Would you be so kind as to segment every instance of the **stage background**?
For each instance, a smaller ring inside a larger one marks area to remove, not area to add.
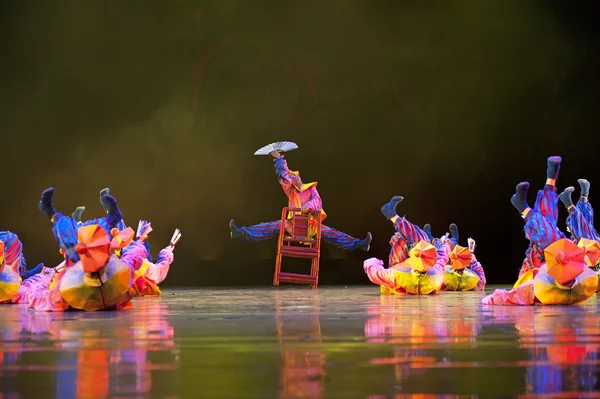
[[[87,205],[86,217],[103,216],[97,192],[108,185],[120,204],[127,222],[135,226],[140,218],[150,219],[155,229],[150,239],[155,257],[177,226],[184,233],[166,286],[269,285],[272,279],[276,241],[252,243],[229,239],[228,221],[234,217],[239,226],[277,219],[286,202],[268,157],[253,157],[254,150],[274,140],[294,140],[301,147],[287,156],[291,168],[300,170],[305,181],[318,181],[329,225],[358,237],[373,232],[372,252],[344,252],[324,245],[321,272],[322,284],[365,284],[361,261],[371,256],[387,259],[389,238],[394,230],[378,209],[394,195],[405,196],[397,211],[416,224],[431,223],[437,236],[445,233],[450,222],[459,224],[462,245],[473,236],[490,283],[509,283],[515,280],[528,243],[522,231],[523,221],[508,201],[519,181],[531,181],[530,204],[545,181],[546,157],[559,154],[565,158],[558,186],[561,190],[585,176],[592,182],[592,203],[599,186],[598,155],[599,102],[597,6],[551,1],[367,1],[363,0],[249,1],[38,1],[0,1],[0,124],[4,170],[0,208],[1,229],[19,233],[31,268],[40,261],[52,265],[61,261],[48,220],[36,209],[41,190],[55,186],[56,209],[69,215],[77,205]],[[566,212],[561,204],[560,224],[563,229]]]

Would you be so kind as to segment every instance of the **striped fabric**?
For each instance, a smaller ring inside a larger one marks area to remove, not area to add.
[[[16,234],[12,232],[8,231],[0,231],[0,241],[3,241],[5,245],[5,262],[16,272],[20,275],[26,270],[26,262],[24,257],[22,253],[23,249],[22,243]]]

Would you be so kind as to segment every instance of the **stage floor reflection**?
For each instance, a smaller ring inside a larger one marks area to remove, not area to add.
[[[23,306],[3,306],[0,310],[0,399],[43,398],[315,398],[357,398],[368,399],[428,397],[462,398],[481,397],[534,397],[542,394],[557,398],[580,397],[599,397],[600,307],[595,296],[581,307],[489,307],[480,305],[481,293],[449,293],[420,297],[381,296],[375,286],[364,287],[311,289],[303,287],[246,289],[165,290],[163,298],[137,298],[132,311],[85,313],[81,312],[39,313],[28,311]]]

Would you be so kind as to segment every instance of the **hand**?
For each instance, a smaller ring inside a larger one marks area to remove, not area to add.
[[[305,214],[309,212],[311,210],[308,207],[304,206],[301,207],[301,212]]]
[[[269,154],[275,158],[280,158],[281,156],[278,151],[274,151]]]

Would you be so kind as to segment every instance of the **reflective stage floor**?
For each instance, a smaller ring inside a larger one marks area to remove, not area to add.
[[[363,287],[310,289],[305,287],[246,289],[170,290],[161,298],[137,298],[131,311],[87,313],[80,312],[54,313],[28,312],[23,306],[3,306],[0,310],[0,399],[41,398],[266,398],[359,398],[366,399],[443,397],[447,398],[496,397],[600,397],[600,331],[599,300],[594,296],[581,307],[489,307],[480,305],[481,293],[449,293],[420,297],[381,297],[376,286]]]

